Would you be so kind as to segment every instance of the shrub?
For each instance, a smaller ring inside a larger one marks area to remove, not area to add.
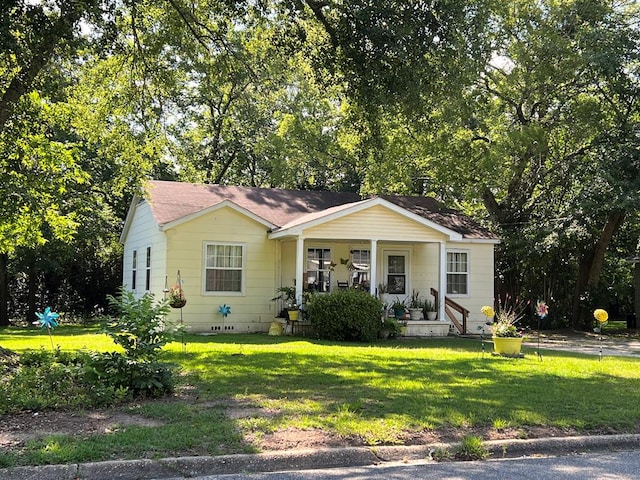
[[[342,341],[344,340],[370,342],[376,339],[381,326],[381,316],[383,305],[380,300],[361,290],[349,289],[340,290],[324,295],[316,295],[307,306],[307,312],[308,318],[312,324],[317,335],[321,338],[329,340]]]
[[[118,392],[126,393],[130,396],[156,398],[172,392],[174,386],[172,370],[172,366],[168,364],[154,361],[141,361],[129,359],[119,353],[95,353],[91,355],[91,360],[87,365],[87,375],[92,379],[94,384],[101,384],[106,385]]]
[[[39,410],[55,408],[74,408],[99,407],[116,403],[127,396],[127,391],[119,391],[111,385],[96,381],[89,373],[91,361],[90,356],[84,352],[77,353],[61,352],[57,350],[53,352],[42,350],[31,352],[27,352],[21,355],[16,365],[6,371],[0,378],[0,414],[28,410]]]
[[[142,360],[152,361],[156,359],[162,347],[173,339],[176,328],[163,320],[171,309],[165,300],[154,304],[154,294],[146,293],[140,298],[136,298],[132,292],[121,289],[119,297],[108,296],[109,305],[117,312],[117,318],[102,323],[105,331],[113,340],[117,344],[124,348],[126,357],[135,361]]]

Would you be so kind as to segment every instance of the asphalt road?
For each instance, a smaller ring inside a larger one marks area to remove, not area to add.
[[[418,462],[385,464],[373,466],[287,472],[201,476],[190,480],[367,480],[374,479],[397,480],[433,479],[444,480],[546,480],[636,480],[640,478],[640,451],[626,451],[610,453],[593,453],[553,457],[524,458],[470,462],[432,463]],[[170,480],[181,480],[187,477],[178,477]]]

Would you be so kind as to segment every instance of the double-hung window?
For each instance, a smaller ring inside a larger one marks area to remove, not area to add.
[[[132,255],[131,284],[131,290],[135,292],[136,291],[137,283],[137,250],[133,250]]]
[[[462,251],[448,251],[447,253],[446,272],[447,294],[456,294],[465,295],[469,293],[469,256],[468,252]]]
[[[310,290],[314,290],[320,292],[326,292],[330,291],[332,262],[331,261],[331,250],[324,248],[307,248],[307,263],[306,267],[307,277],[307,288]]]
[[[151,271],[151,247],[147,247],[146,250],[145,276],[145,291],[149,291],[150,289]]]
[[[205,246],[205,281],[204,290],[208,293],[226,292],[244,293],[245,249],[245,244],[221,243],[207,243]]]
[[[351,258],[351,262],[349,267],[352,285],[356,288],[356,286],[365,290],[369,290],[370,280],[370,269],[371,265],[370,250],[366,249],[352,249],[350,252]]]

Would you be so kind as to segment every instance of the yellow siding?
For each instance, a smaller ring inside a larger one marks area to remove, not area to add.
[[[492,305],[494,300],[494,244],[483,244],[472,243],[468,244],[452,244],[449,248],[466,249],[470,252],[470,280],[469,295],[453,299],[471,311],[467,327],[469,333],[478,333],[477,327],[483,325],[486,320],[480,311],[483,305]]]
[[[356,239],[363,235],[367,238],[392,239],[407,241],[440,241],[445,239],[444,235],[417,222],[409,219],[382,206],[378,205],[359,212],[354,213],[320,225],[305,229],[303,234],[308,238],[331,239]]]
[[[170,285],[175,283],[176,272],[180,270],[187,302],[182,312],[184,322],[190,325],[193,331],[202,331],[211,332],[213,327],[223,327],[223,317],[218,313],[219,306],[225,304],[231,306],[231,313],[224,322],[227,328],[232,325],[235,332],[265,331],[274,317],[274,304],[269,300],[275,296],[275,282],[274,271],[276,260],[276,242],[267,240],[267,228],[230,208],[223,208],[184,223],[166,231],[167,239],[167,273]],[[244,294],[216,294],[204,293],[204,245],[208,242],[221,242],[242,243],[246,245],[245,256],[246,272]],[[179,318],[179,312],[173,312],[173,320]]]

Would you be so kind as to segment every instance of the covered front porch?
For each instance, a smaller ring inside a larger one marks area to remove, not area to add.
[[[471,250],[480,248],[489,253],[493,262],[493,244],[475,247],[459,232],[380,198],[375,198],[326,210],[321,213],[304,216],[269,233],[269,239],[278,242],[275,270],[277,286],[295,286],[295,296],[297,304],[304,305],[304,292],[327,293],[339,288],[361,288],[380,298],[381,289],[387,290],[387,303],[402,302],[409,308],[413,292],[422,300],[432,299],[437,308],[437,321],[448,326],[455,317],[456,309],[460,315],[454,323],[460,332],[464,333],[470,309],[462,304],[469,298],[471,281],[470,268]],[[485,302],[492,298],[493,286],[487,289],[492,295]],[[478,288],[479,293],[484,294],[484,288]]]

